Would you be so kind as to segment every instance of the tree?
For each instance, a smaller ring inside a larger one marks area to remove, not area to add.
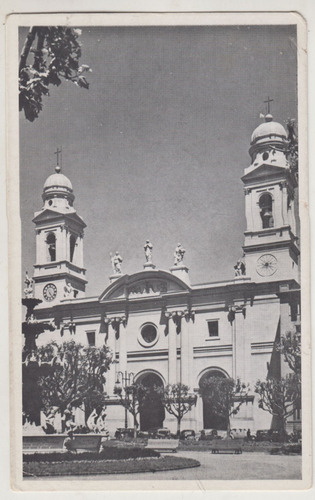
[[[111,354],[107,346],[98,347],[85,347],[73,341],[58,345],[54,342],[38,349],[38,356],[42,363],[46,365],[51,364],[51,368],[48,373],[40,374],[38,381],[39,394],[41,401],[41,408],[46,414],[50,412],[53,406],[62,414],[71,408],[84,407],[89,415],[94,408],[99,412],[104,407],[106,399],[106,393],[104,392],[105,376],[111,362]]]
[[[195,405],[198,397],[194,394],[189,393],[189,386],[179,383],[176,384],[168,384],[165,388],[161,387],[156,388],[156,390],[161,397],[161,401],[166,411],[175,417],[177,421],[177,434],[179,438],[180,433],[180,429],[181,421],[184,415],[191,410],[191,408]]]
[[[91,71],[88,65],[79,65],[79,60],[81,56],[81,45],[78,40],[82,30],[67,27],[57,26],[48,26],[46,27],[35,26],[31,27],[27,36],[21,53],[19,67],[19,107],[20,111],[24,110],[25,116],[31,122],[37,118],[42,108],[42,97],[49,94],[49,85],[59,86],[63,79],[72,82],[80,87],[88,89],[89,85],[84,75],[87,71]]]
[[[283,355],[285,361],[289,367],[296,375],[300,376],[301,372],[301,337],[299,332],[292,332],[288,331],[285,335],[281,337],[280,341],[277,346],[277,350]]]
[[[133,417],[134,421],[134,437],[137,438],[137,429],[139,425],[137,419],[138,414],[140,413],[146,401],[146,398],[150,390],[148,387],[146,387],[140,383],[135,382],[131,384],[123,387],[117,385],[114,389],[114,393],[118,395],[120,399],[120,403],[126,410],[130,412]]]
[[[229,435],[230,429],[230,417],[238,413],[242,404],[248,401],[249,386],[237,379],[236,381],[231,378],[216,377],[214,376],[201,380],[199,392],[203,399],[207,400],[212,407],[214,413],[224,418],[227,425],[227,432]]]
[[[295,409],[301,409],[301,335],[299,331],[293,332],[287,331],[285,335],[281,337],[276,347],[279,352],[283,355],[284,360],[292,371],[294,376],[291,374],[286,382],[286,385],[292,384],[291,390],[294,395],[294,405],[292,413],[293,413]]]
[[[299,377],[294,374],[291,374],[279,379],[271,378],[265,381],[258,380],[255,387],[255,391],[259,396],[258,405],[262,410],[267,411],[277,419],[279,429],[283,437],[285,436],[286,421],[293,413],[296,405],[300,398],[300,382]]]

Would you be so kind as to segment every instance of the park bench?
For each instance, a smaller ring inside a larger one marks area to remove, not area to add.
[[[157,451],[163,451],[176,452],[177,449],[179,444],[179,440],[177,439],[148,439],[148,442],[146,446],[147,449],[153,449]]]
[[[69,451],[73,451],[77,452],[78,450],[83,451],[91,451],[98,452],[100,448],[102,436],[90,435],[92,436],[85,435],[81,435],[83,436],[75,436],[72,440],[68,441],[66,449]]]
[[[223,452],[233,452],[236,454],[241,454],[244,441],[243,439],[226,439],[218,440],[220,439],[216,439],[212,442],[211,447],[211,449],[213,454]]]

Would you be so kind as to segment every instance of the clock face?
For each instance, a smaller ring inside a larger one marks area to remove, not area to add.
[[[263,277],[271,276],[276,272],[277,268],[277,259],[271,254],[265,254],[260,257],[259,258],[257,262],[256,270],[259,275]]]
[[[50,283],[46,285],[43,290],[43,296],[46,301],[50,301],[54,300],[57,294],[57,289],[55,285],[51,283]]]

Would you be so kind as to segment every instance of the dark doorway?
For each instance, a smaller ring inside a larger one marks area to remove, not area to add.
[[[203,428],[206,429],[227,430],[227,425],[228,423],[226,419],[220,415],[217,415],[213,410],[211,404],[207,399],[203,398]],[[199,385],[200,385],[202,381],[208,379],[212,377],[218,377],[225,378],[225,375],[221,372],[217,370],[213,370],[205,374],[204,374],[200,380]]]
[[[165,418],[165,411],[161,402],[161,398],[154,389],[154,387],[163,387],[163,383],[160,377],[154,373],[150,373],[140,378],[139,382],[150,389],[149,393],[146,399],[143,409],[140,413],[140,428],[143,432],[153,428],[158,428],[163,427],[163,423]]]

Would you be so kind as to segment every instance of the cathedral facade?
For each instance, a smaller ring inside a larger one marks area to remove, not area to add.
[[[145,260],[143,268],[130,275],[121,272],[121,259],[118,253],[112,256],[113,272],[105,289],[96,297],[85,297],[86,278],[83,260],[84,222],[73,207],[74,197],[71,181],[58,168],[45,182],[42,196],[44,205],[34,218],[36,237],[36,261],[34,267],[34,296],[42,300],[35,313],[39,321],[55,320],[57,331],[44,333],[38,340],[38,345],[54,340],[60,342],[72,339],[83,344],[94,346],[108,345],[113,353],[113,361],[106,375],[107,411],[107,426],[111,434],[124,425],[125,413],[114,390],[116,382],[127,376],[148,386],[162,386],[179,382],[187,385],[197,396],[197,403],[183,419],[182,428],[195,430],[219,428],[221,423],[198,393],[201,382],[211,376],[238,378],[252,388],[245,403],[231,422],[232,427],[252,430],[267,429],[272,425],[272,415],[259,409],[253,388],[257,379],[265,379],[269,376],[280,376],[286,369],[275,347],[275,342],[288,331],[295,331],[299,323],[299,257],[297,219],[297,177],[288,160],[288,133],[269,113],[252,134],[249,152],[252,161],[243,174],[246,225],[242,259],[234,266],[235,276],[232,280],[198,285],[190,284],[189,271],[184,262],[184,249],[179,243],[174,254],[174,264],[169,271],[157,269],[154,264],[154,255],[150,241],[145,242]],[[152,400],[140,415],[140,428],[145,431],[153,427],[166,427],[176,431],[176,420],[164,411],[157,400]]]

